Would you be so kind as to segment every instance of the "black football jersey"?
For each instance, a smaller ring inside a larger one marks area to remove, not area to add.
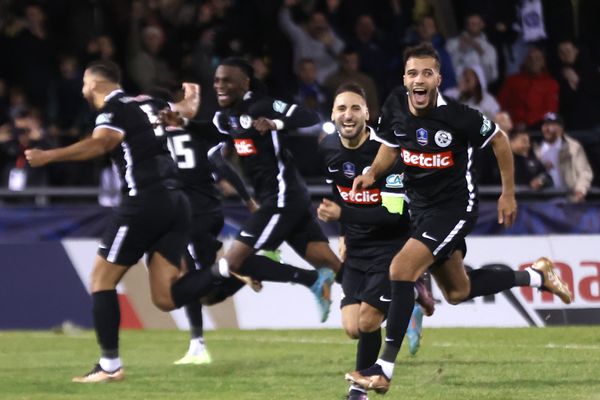
[[[283,121],[285,128],[294,128],[311,126],[320,122],[316,114],[295,104],[289,104],[258,93],[247,92],[242,101],[233,107],[217,111],[212,121],[219,131],[230,136],[232,140],[236,151],[239,156],[244,173],[252,185],[258,202],[263,205],[281,208],[292,202],[301,201],[308,202],[309,198],[305,183],[295,167],[293,157],[287,148],[285,132],[275,130],[262,134],[252,127],[252,122],[260,117]]]
[[[437,106],[424,117],[417,117],[410,113],[406,87],[397,87],[389,96],[384,104],[376,136],[383,144],[393,147],[399,147],[401,160],[405,165],[405,180],[412,208],[417,209],[432,207],[463,207],[468,212],[476,212],[478,200],[473,165],[473,152],[486,145],[499,130],[494,123],[477,111],[450,99],[445,98],[438,94]]]
[[[197,122],[195,128],[198,132],[191,132],[183,128],[166,127],[165,131],[168,137],[168,147],[177,166],[182,187],[189,199],[192,207],[192,212],[196,214],[209,213],[220,208],[220,197],[214,181],[212,167],[208,159],[208,154],[214,147],[219,145],[220,140],[226,139],[216,129],[212,123],[203,123]],[[212,151],[219,151],[218,147]]]
[[[348,254],[361,257],[381,256],[382,247],[389,248],[395,251],[402,245],[409,232],[409,221],[403,181],[403,163],[398,163],[372,186],[357,193],[351,193],[354,178],[368,170],[381,144],[372,138],[374,133],[371,128],[371,137],[358,148],[350,149],[344,147],[338,134],[331,134],[324,138],[319,145],[319,152],[324,163],[328,183],[332,183],[332,191],[334,199],[342,208],[340,223],[345,240]]]
[[[169,106],[166,102],[144,95],[133,97],[126,96],[121,89],[111,92],[106,98],[106,102],[95,119],[95,127],[105,127],[121,132],[124,136],[123,141],[110,152],[110,158],[117,167],[121,178],[123,196],[135,196],[141,191],[148,188],[160,186],[169,187],[178,187],[177,170],[167,146],[167,139],[161,126],[155,127],[158,111]]]

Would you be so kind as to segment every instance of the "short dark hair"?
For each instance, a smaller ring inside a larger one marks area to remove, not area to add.
[[[346,92],[351,92],[356,94],[360,96],[366,101],[366,95],[365,91],[362,86],[355,82],[348,82],[341,84],[337,89],[334,95],[334,99],[336,97],[340,94]]]
[[[225,66],[236,67],[239,69],[250,79],[254,78],[254,68],[244,59],[240,57],[230,57],[223,60],[219,65]]]
[[[248,78],[250,82],[249,87],[250,90],[257,93],[267,93],[267,88],[265,84],[255,77],[254,69],[246,59],[239,57],[230,57],[223,60],[219,65],[222,66],[235,67],[242,71]]]
[[[115,63],[111,61],[103,60],[97,60],[99,61],[94,61],[89,64],[86,69],[93,73],[101,76],[112,83],[121,84],[121,70],[119,66]]]
[[[406,48],[404,52],[404,68],[407,62],[410,58],[421,58],[430,57],[435,59],[438,69],[440,69],[441,64],[439,55],[435,49],[431,44],[427,43],[421,43],[411,47]]]

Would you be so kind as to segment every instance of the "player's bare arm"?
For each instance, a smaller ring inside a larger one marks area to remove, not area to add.
[[[28,161],[32,167],[40,167],[50,163],[65,161],[80,161],[92,159],[109,152],[117,146],[123,139],[123,134],[115,130],[107,128],[96,128],[91,137],[80,141],[72,145],[62,148],[47,150],[34,149],[26,150],[25,154]]]
[[[185,120],[179,112],[166,108],[159,112],[159,119],[158,121],[161,125],[166,126],[181,127],[185,126]]]
[[[506,227],[510,227],[514,223],[517,212],[517,205],[515,197],[514,168],[514,161],[508,138],[504,132],[500,131],[491,140],[492,147],[495,154],[501,175],[502,187],[502,192],[498,201],[498,223],[502,224]]]
[[[182,83],[182,88],[184,92],[184,98],[179,102],[171,105],[172,110],[178,112],[182,117],[187,118],[193,118],[196,114],[200,106],[200,97],[201,89],[198,84],[187,82]]]
[[[363,174],[358,176],[354,179],[352,191],[355,192],[372,186],[378,178],[382,176],[386,172],[395,164],[399,153],[399,148],[387,146],[383,143],[380,147],[376,157],[368,171]]]
[[[339,221],[341,214],[341,207],[336,203],[332,201],[327,199],[323,199],[317,210],[318,218],[325,222]]]

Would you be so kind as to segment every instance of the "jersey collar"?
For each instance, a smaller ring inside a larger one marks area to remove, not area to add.
[[[115,89],[107,95],[104,99],[105,102],[107,102],[112,98],[117,95],[123,93],[123,90],[121,89]]]
[[[444,99],[438,89],[437,99],[437,103],[436,107],[438,107],[442,106],[447,105],[447,103]]]

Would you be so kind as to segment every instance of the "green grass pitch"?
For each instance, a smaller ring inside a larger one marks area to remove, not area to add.
[[[126,378],[124,382],[95,385],[73,384],[70,377],[86,372],[97,359],[97,348],[93,332],[89,331],[60,334],[47,331],[25,332],[0,332],[0,399],[162,399],[216,399],[220,400],[261,399],[342,399],[348,389],[342,374],[353,369],[355,342],[346,338],[341,330],[240,331],[221,330],[206,333],[206,340],[215,362],[209,366],[175,366],[171,363],[186,351],[188,339],[187,333],[182,331],[123,331],[121,338],[121,355],[125,364]],[[600,399],[600,327],[571,327],[567,328],[489,329],[427,329],[421,351],[412,358],[404,348],[397,363],[392,389],[384,396],[370,394],[371,399],[484,400],[551,400]]]

